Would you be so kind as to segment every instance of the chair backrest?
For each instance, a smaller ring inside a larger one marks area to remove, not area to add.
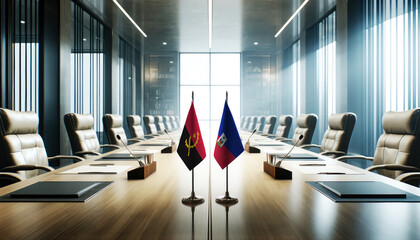
[[[420,108],[407,111],[399,112],[386,112],[383,117],[382,121],[384,132],[378,140],[373,162],[373,165],[386,164],[397,164],[420,167],[420,141],[419,137],[420,127]],[[377,171],[381,174],[393,178],[394,178],[401,174],[401,171],[379,170]]]
[[[175,116],[170,116],[170,121],[172,125],[173,130],[175,130],[179,128],[177,125]]]
[[[240,124],[240,128],[243,128],[245,124],[245,116],[242,116],[241,119]]]
[[[157,134],[157,129],[155,124],[155,120],[153,116],[149,115],[147,115],[143,117],[144,126],[148,134]]]
[[[159,115],[155,116],[155,124],[157,128],[157,131],[161,132],[162,131],[165,129],[165,126],[163,122],[163,117]]]
[[[248,129],[251,121],[251,116],[246,116],[245,119],[244,127],[242,128],[247,129]]]
[[[92,114],[87,114],[67,113],[64,117],[64,121],[70,142],[73,154],[80,151],[87,151],[100,152],[100,146],[98,138],[94,129],[93,128],[94,120]]]
[[[123,120],[122,116],[115,114],[106,114],[103,116],[103,120],[104,130],[107,136],[109,143],[114,145],[123,146],[128,143],[124,128],[123,127]],[[117,139],[117,135],[119,135],[121,139],[121,141]],[[123,140],[124,144],[121,142]]]
[[[265,117],[263,116],[258,116],[257,118],[257,122],[255,128],[256,130],[257,128],[257,132],[262,132],[263,129],[265,124]]]
[[[335,114],[331,114],[328,119],[329,130],[328,128],[325,133],[322,141],[320,150],[321,152],[328,151],[339,151],[347,153],[349,144],[356,121],[357,116],[353,113],[347,112],[349,113]]]
[[[311,143],[314,131],[316,126],[317,120],[317,116],[314,114],[301,114],[297,119],[297,126],[294,133],[292,140],[292,144],[295,144],[298,140],[301,134],[303,136],[302,140],[298,142],[297,146],[298,146]]]
[[[169,116],[165,116],[163,117],[164,121],[164,125],[165,127],[168,131],[172,131],[172,129],[173,129],[171,121]]]
[[[144,137],[144,133],[143,128],[141,125],[141,120],[140,116],[136,115],[130,115],[128,116],[127,117],[127,122],[131,137],[132,138],[142,138]]]
[[[250,121],[250,125],[249,123],[248,130],[250,131],[254,131],[252,130],[256,129],[257,121],[257,116],[251,116]],[[257,130],[258,132],[258,129]]]
[[[181,128],[181,124],[180,121],[179,116],[175,116],[175,121],[176,127],[177,129]]]
[[[273,115],[266,117],[265,124],[262,133],[269,134],[273,134],[275,125],[276,125],[277,119],[277,117]]]
[[[48,166],[48,158],[42,137],[38,133],[38,125],[39,121],[38,116],[35,112],[21,112],[0,108],[0,167],[3,168],[8,166],[21,165],[29,165]],[[40,170],[34,170],[30,171],[22,171],[20,174],[24,177],[29,178],[38,175],[43,171]]]
[[[281,115],[279,118],[279,125],[276,132],[276,137],[287,138],[289,134],[290,131],[293,118],[291,115]]]

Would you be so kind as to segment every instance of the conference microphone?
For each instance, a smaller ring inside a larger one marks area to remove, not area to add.
[[[299,142],[303,139],[303,135],[300,135],[298,141],[296,141],[296,142],[292,147],[288,153],[279,161],[275,164],[276,167],[280,167],[282,161],[289,156],[289,155]]]
[[[171,137],[166,129],[164,129],[164,132],[168,135],[171,140],[171,144],[172,143],[174,142],[172,137]]]
[[[144,163],[137,158],[130,150],[127,146],[122,140],[120,136],[121,135],[118,135],[116,136],[118,140],[122,143],[131,155],[133,158],[137,160],[140,166],[140,167],[144,167],[145,165],[145,163]]]
[[[249,145],[249,141],[250,139],[256,131],[258,129],[254,129],[252,133],[248,139],[247,142]]]

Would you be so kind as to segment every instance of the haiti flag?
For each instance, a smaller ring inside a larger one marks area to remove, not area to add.
[[[244,150],[242,143],[231,112],[227,103],[227,101],[225,101],[224,109],[220,125],[216,144],[214,152],[214,156],[219,165],[223,169],[227,166],[243,152]]]
[[[183,130],[177,150],[178,154],[184,162],[188,169],[191,170],[196,166],[206,157],[206,153],[204,145],[203,140],[197,118],[193,102],[192,102]]]

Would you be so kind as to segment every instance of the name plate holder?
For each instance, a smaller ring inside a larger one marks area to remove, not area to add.
[[[267,154],[267,161],[264,161],[263,166],[264,172],[271,176],[273,178],[277,180],[291,180],[292,178],[292,173],[291,171],[286,169],[279,166],[275,166],[276,162],[275,160],[277,155]]]
[[[255,147],[249,145],[251,144],[248,142],[245,144],[245,151],[249,152],[250,153],[260,153],[261,151],[261,150]]]
[[[127,179],[132,180],[144,179],[146,178],[155,172],[156,172],[157,167],[157,163],[154,161],[153,160],[153,154],[149,154],[151,155],[145,155],[144,158],[146,163],[148,163],[147,165],[138,167],[127,172]]]
[[[171,146],[169,146],[161,150],[161,153],[171,153],[175,152],[176,148],[176,143],[172,141]]]

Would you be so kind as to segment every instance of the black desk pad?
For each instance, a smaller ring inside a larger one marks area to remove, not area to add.
[[[84,202],[92,197],[111,184],[113,182],[91,181],[45,181],[41,182],[38,182],[10,193],[4,195],[0,197],[0,202]]]
[[[335,202],[420,202],[420,196],[398,189],[388,185],[386,185],[390,187],[400,191],[406,194],[405,198],[398,197],[394,198],[388,197],[384,198],[378,197],[359,197],[361,198],[355,197],[341,197],[336,194],[323,186],[317,181],[309,181],[305,183],[309,184],[312,187],[317,190],[330,199]],[[324,182],[328,182],[326,181],[321,181]],[[336,181],[331,181],[334,182]]]

